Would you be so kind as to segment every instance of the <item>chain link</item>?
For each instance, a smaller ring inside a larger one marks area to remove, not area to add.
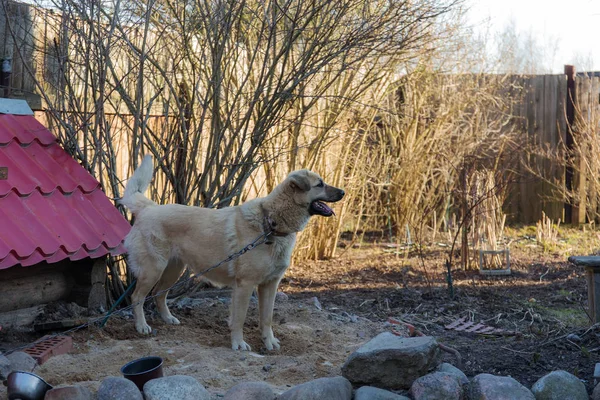
[[[198,274],[195,274],[194,277],[198,276],[202,276],[211,271],[226,263],[234,260],[238,258],[249,251],[266,242],[267,242],[268,238],[273,232],[269,230],[258,237],[252,242],[237,252],[232,254],[217,264],[205,270]],[[170,290],[170,288],[165,290]]]

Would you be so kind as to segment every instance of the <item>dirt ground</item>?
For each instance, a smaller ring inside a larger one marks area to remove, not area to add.
[[[172,311],[183,323],[179,326],[166,326],[150,311],[149,323],[156,331],[151,337],[136,334],[131,318],[112,318],[103,330],[91,327],[73,334],[75,350],[69,354],[53,357],[35,371],[53,385],[80,383],[95,387],[105,376],[118,376],[121,365],[140,356],[156,355],[164,358],[166,375],[182,374],[194,376],[217,397],[239,382],[264,380],[280,392],[294,385],[320,377],[339,375],[341,366],[351,352],[380,332],[393,330],[387,319],[393,317],[411,324],[424,333],[459,351],[463,362],[462,368],[469,377],[482,373],[511,376],[529,387],[539,378],[552,370],[563,369],[580,377],[592,392],[594,365],[600,361],[600,327],[592,326],[587,315],[587,290],[583,269],[569,264],[566,257],[575,254],[591,254],[599,243],[596,232],[563,229],[560,240],[545,251],[534,241],[530,227],[509,231],[512,275],[500,277],[485,277],[474,271],[463,272],[456,265],[453,273],[454,297],[450,297],[444,272],[444,262],[450,247],[440,239],[423,245],[420,251],[372,241],[359,247],[347,241],[343,242],[338,257],[330,260],[297,263],[290,268],[280,287],[283,293],[276,302],[274,330],[282,345],[280,352],[265,352],[257,330],[258,318],[255,300],[251,305],[245,331],[247,341],[253,348],[253,352],[235,352],[230,349],[227,322],[229,290],[208,289],[195,294],[193,298],[181,298],[173,302]],[[447,330],[445,326],[461,317],[505,330],[509,335],[489,336]],[[0,330],[0,351],[34,340],[36,335]],[[455,363],[455,355],[444,353],[444,361]]]

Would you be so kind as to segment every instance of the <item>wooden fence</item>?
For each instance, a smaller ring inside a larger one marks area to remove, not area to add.
[[[600,204],[598,200],[600,188],[596,188],[594,181],[589,179],[590,170],[589,165],[582,157],[599,157],[593,154],[581,154],[577,151],[582,142],[580,138],[583,129],[595,129],[599,140],[600,136],[598,121],[600,114],[600,77],[589,74],[579,74],[574,76],[569,90],[568,74],[517,77],[513,79],[514,86],[520,88],[513,110],[517,126],[521,130],[520,145],[522,162],[518,167],[518,177],[512,187],[507,205],[507,209],[512,221],[526,223],[536,222],[541,219],[542,211],[552,219],[575,224],[588,222],[597,219]],[[569,107],[574,115],[569,118]],[[572,192],[573,196],[569,197],[568,192]]]

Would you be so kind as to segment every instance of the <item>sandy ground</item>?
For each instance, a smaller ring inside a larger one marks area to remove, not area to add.
[[[216,295],[187,301],[182,309],[172,308],[183,324],[176,326],[165,325],[151,310],[149,322],[155,331],[149,338],[136,334],[132,319],[116,318],[110,320],[104,330],[93,328],[80,331],[74,335],[74,351],[68,354],[53,357],[34,371],[53,385],[80,384],[96,389],[103,378],[110,376],[120,376],[120,367],[126,363],[137,358],[152,355],[164,358],[164,371],[166,375],[187,375],[195,377],[214,395],[223,394],[237,383],[251,381],[264,381],[270,384],[276,392],[282,392],[294,385],[321,377],[340,375],[340,369],[349,354],[366,341],[380,332],[391,328],[383,323],[375,323],[348,313],[336,307],[324,308],[312,298],[278,300],[275,312],[275,334],[281,340],[282,350],[269,353],[263,348],[257,328],[258,316],[255,301],[251,305],[245,331],[247,341],[254,349],[250,352],[232,351],[229,347],[229,331],[226,321],[228,313],[228,291],[218,291]]]

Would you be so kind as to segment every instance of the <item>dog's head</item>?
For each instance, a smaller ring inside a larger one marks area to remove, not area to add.
[[[342,199],[345,193],[344,190],[325,184],[322,178],[317,174],[308,170],[299,170],[293,172],[288,175],[286,184],[292,192],[293,199],[296,204],[305,207],[310,215],[319,215],[327,217],[334,215],[333,210],[324,202],[336,202]]]

